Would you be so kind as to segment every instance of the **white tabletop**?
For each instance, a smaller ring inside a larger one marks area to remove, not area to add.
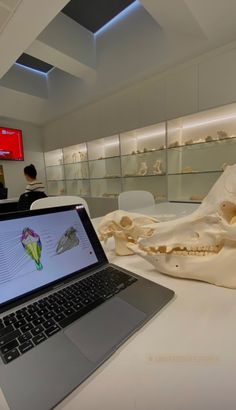
[[[0,204],[3,203],[1,204],[7,203],[16,202],[20,199],[17,197],[13,198],[3,199],[0,199]]]
[[[114,255],[112,240],[105,248],[110,261],[174,290],[176,294],[175,299],[133,336],[102,366],[86,381],[61,403],[55,408],[70,410],[80,409],[85,410],[192,410],[235,410],[236,406],[235,388],[236,372],[236,290],[221,288],[210,284],[187,280],[173,278],[159,273],[149,264],[138,256],[118,257]]]

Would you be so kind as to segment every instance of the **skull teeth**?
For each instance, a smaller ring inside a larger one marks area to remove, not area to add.
[[[216,254],[221,250],[222,246],[220,245],[212,245],[210,246],[186,247],[180,246],[182,247],[175,247],[173,248],[169,246],[165,246],[153,247],[155,246],[147,247],[143,247],[141,248],[150,254],[169,254],[181,256],[204,256]]]

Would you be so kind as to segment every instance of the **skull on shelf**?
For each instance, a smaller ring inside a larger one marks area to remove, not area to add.
[[[141,163],[140,167],[138,171],[138,175],[143,176],[147,174],[148,170],[148,169],[147,165],[145,161],[141,162]]]
[[[220,286],[232,288],[236,288],[236,275],[234,263],[236,252],[236,165],[228,166],[196,211],[189,215],[178,219],[151,225],[152,231],[151,235],[145,238],[141,238],[135,243],[127,243],[128,248],[148,261],[160,272],[173,276],[204,281]]]
[[[141,237],[148,237],[153,234],[152,224],[158,221],[156,218],[149,216],[142,215],[137,213],[129,213],[124,211],[118,210],[110,213],[105,216],[100,223],[98,229],[99,235],[101,240],[106,242],[110,237],[114,237],[115,243],[115,251],[117,255],[128,255],[133,254],[133,251],[126,246],[130,242],[135,243]],[[144,226],[150,224],[150,227],[146,227]]]
[[[162,168],[162,161],[158,159],[157,159],[154,164],[153,167],[153,174],[155,175],[159,175],[163,173]]]

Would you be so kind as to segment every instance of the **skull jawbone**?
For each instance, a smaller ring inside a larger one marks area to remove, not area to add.
[[[166,274],[170,276],[181,278],[197,280],[207,282],[216,285],[229,288],[236,288],[236,274],[234,262],[236,248],[232,247],[224,247],[217,255],[201,256],[187,256],[168,254],[149,254],[139,248],[138,244],[129,244],[134,253],[138,254],[143,258],[153,265],[158,272]]]

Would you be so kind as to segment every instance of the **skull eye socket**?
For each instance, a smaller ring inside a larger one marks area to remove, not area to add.
[[[194,232],[193,235],[194,238],[200,238],[200,234],[198,232]]]
[[[236,212],[236,206],[234,203],[228,202],[223,202],[220,207],[220,213],[227,222],[227,223],[232,224],[236,223],[235,222]]]

